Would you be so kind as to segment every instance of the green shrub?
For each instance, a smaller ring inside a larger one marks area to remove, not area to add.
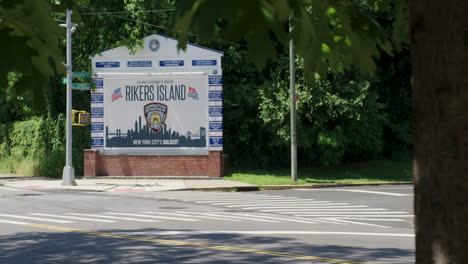
[[[18,174],[32,176],[61,177],[63,168],[65,164],[65,119],[63,115],[59,115],[55,118],[47,117],[35,117],[28,120],[7,124],[0,124],[0,167],[4,170]],[[88,127],[73,127],[73,164],[76,175],[83,175],[83,149],[89,148],[90,134]]]

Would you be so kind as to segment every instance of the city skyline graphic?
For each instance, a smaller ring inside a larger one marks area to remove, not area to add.
[[[146,122],[145,120],[142,126],[142,117],[140,116],[135,122],[135,127],[126,131],[122,131],[121,129],[117,129],[114,131],[109,131],[109,127],[106,126],[105,131],[106,147],[162,147],[166,148],[183,147],[198,147],[203,148],[207,146],[206,137],[206,127],[200,127],[198,133],[195,133],[188,131],[182,134],[177,131],[171,131],[171,129],[167,129],[167,124],[164,124],[162,129],[156,134],[153,132]]]

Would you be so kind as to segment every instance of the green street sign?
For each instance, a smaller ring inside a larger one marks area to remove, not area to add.
[[[62,78],[62,84],[67,84],[68,80],[67,82],[67,78]]]
[[[91,76],[90,72],[73,72],[73,77],[76,78],[87,78],[87,79],[91,78]]]
[[[72,85],[72,89],[75,90],[90,90],[90,84],[84,83],[73,83]]]

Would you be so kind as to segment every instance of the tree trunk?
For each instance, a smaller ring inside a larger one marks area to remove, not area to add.
[[[410,0],[410,17],[412,52],[413,83],[414,158],[416,233],[416,263],[445,263],[468,264],[468,258],[468,73],[467,69],[468,57],[468,0]]]

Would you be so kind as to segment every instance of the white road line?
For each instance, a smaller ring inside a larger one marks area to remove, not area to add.
[[[66,214],[79,215],[95,217],[111,219],[124,220],[130,221],[147,222],[161,222],[157,220],[144,219],[130,218],[126,217],[110,216],[106,216],[93,214],[75,213],[68,213]]]
[[[0,223],[16,224],[21,225],[28,224],[30,223],[24,222],[12,221],[8,220],[4,220],[0,219]]]
[[[250,199],[245,197],[240,197],[236,199],[231,199],[227,200],[219,199],[201,200],[197,199],[187,200],[182,200],[185,201],[195,201],[198,203],[212,203],[231,202],[238,202],[253,201],[251,202],[258,201],[268,202],[291,201],[303,201],[303,199],[296,198],[286,199],[282,198],[266,199],[259,199],[254,198]]]
[[[258,203],[252,202],[253,203],[248,202],[236,203],[212,203],[212,205],[225,205],[228,207],[232,207],[251,206],[260,206],[277,205],[275,204],[282,205],[320,205],[318,206],[325,205],[331,205],[335,204],[340,205],[340,203],[337,203],[325,201],[323,202],[290,202],[286,203],[282,202],[262,203]]]
[[[110,212],[104,214],[117,215],[131,216],[144,217],[160,219],[178,220],[181,221],[188,221],[193,222],[198,221],[200,221],[195,219],[181,218],[174,217],[158,216],[149,215],[139,214],[123,213],[118,213]]]
[[[327,209],[323,209],[319,208],[321,209],[311,209],[307,211],[314,212],[326,212],[331,213],[329,212],[344,211],[368,211],[366,212],[371,213],[374,211],[388,211],[388,209],[378,208],[343,208]],[[287,207],[293,209],[296,207]],[[241,208],[244,209],[248,209],[246,208]],[[275,208],[274,206],[273,208]]]
[[[52,214],[34,213],[29,213],[32,215],[44,216],[60,218],[71,219],[81,220],[88,221],[102,222],[109,223],[115,223],[115,221],[109,220],[97,219],[87,218],[75,216],[64,216]]]
[[[351,217],[353,218],[349,218],[355,220],[373,221],[390,221],[401,222],[405,222],[408,220],[398,219],[383,219],[379,218],[381,219],[367,218],[361,218]],[[347,219],[347,217],[341,217],[340,215],[340,219]]]
[[[137,235],[187,235],[210,234],[239,234],[262,235],[338,235],[361,236],[373,236],[396,237],[407,237],[412,238],[416,236],[414,234],[394,233],[376,233],[354,232],[348,232],[308,231],[278,231],[275,230],[271,231],[158,231],[142,232],[138,231],[134,232],[115,232],[116,234]]]
[[[221,217],[226,217],[231,219],[232,218],[246,220],[264,222],[268,222],[273,223],[278,222],[278,221],[262,219],[250,217],[244,217],[237,215],[223,215],[221,214],[226,214],[225,212],[219,213],[205,213],[193,212],[191,213],[197,214],[201,214],[210,216]]]
[[[175,213],[157,212],[144,212],[142,213],[155,214],[161,214],[178,216],[187,217],[194,217],[199,218],[216,220],[231,221],[239,222],[240,220],[231,219],[218,217],[214,217],[198,215],[190,215],[186,213]]]
[[[285,211],[283,212],[290,211],[307,211],[311,209],[322,209],[320,208],[327,209],[331,209],[350,208],[365,208],[368,206],[326,206],[322,207],[311,207],[295,209],[263,209],[259,211],[272,212],[278,212]]]
[[[414,217],[414,215],[355,215],[351,214],[347,215],[325,214],[295,214],[295,216],[304,217],[334,217],[347,218],[351,218],[356,217],[361,218],[365,217],[366,219],[367,217],[374,218],[395,217],[403,218],[410,217]]]
[[[377,190],[381,189],[382,190],[404,190],[413,189],[415,188],[411,186],[408,186],[404,187],[371,187],[370,189],[374,190],[378,189]]]
[[[315,211],[317,212],[312,212],[309,214],[328,214],[343,215],[350,214],[357,215],[364,214],[383,215],[388,215],[390,216],[396,214],[409,214],[408,212],[396,211],[387,211],[369,212],[354,212],[356,211],[348,212],[342,212],[338,211],[332,212],[325,212]]]
[[[0,186],[0,189],[3,189],[13,191],[22,191],[20,189],[12,188],[8,187]]]
[[[212,201],[215,203],[224,204],[228,204],[247,203],[272,203],[270,202],[279,203],[296,203],[301,202],[306,203],[316,203],[331,202],[329,201],[319,201],[315,199],[303,199],[283,200],[255,200],[241,199],[243,200],[223,201],[215,201],[217,202]],[[205,204],[205,200],[200,202],[204,202]]]
[[[380,195],[397,196],[411,196],[414,194],[406,194],[394,193],[386,192],[374,191],[360,190],[342,189],[336,189],[332,191],[352,192],[363,193],[376,194]]]
[[[53,222],[66,224],[67,223],[75,223],[71,221],[59,220],[44,218],[34,217],[24,216],[14,215],[4,214],[0,214],[0,217],[8,217],[24,219],[36,220],[40,221]]]
[[[284,206],[277,206],[273,205],[267,206],[247,206],[241,208],[245,209],[292,209],[296,208],[300,209],[309,208],[307,209],[314,208],[325,208],[330,207],[337,206],[336,208],[341,208],[339,207],[338,206],[343,206],[348,205],[347,203],[344,203],[340,204],[329,204],[321,205],[318,207],[319,205],[309,205],[311,206],[304,205],[294,206],[296,205]]]
[[[317,223],[309,219],[305,220],[302,220],[291,218],[277,217],[269,216],[262,214],[263,215],[255,214],[242,214],[246,216],[251,216],[253,217],[270,219],[275,220],[292,222],[305,223],[310,224],[314,224]]]
[[[377,227],[387,228],[391,228],[387,226],[373,224],[357,222],[355,221],[344,220],[335,218],[333,218],[331,219],[335,221],[342,222],[352,224],[361,225]],[[325,218],[323,218],[327,220],[329,219]]]

